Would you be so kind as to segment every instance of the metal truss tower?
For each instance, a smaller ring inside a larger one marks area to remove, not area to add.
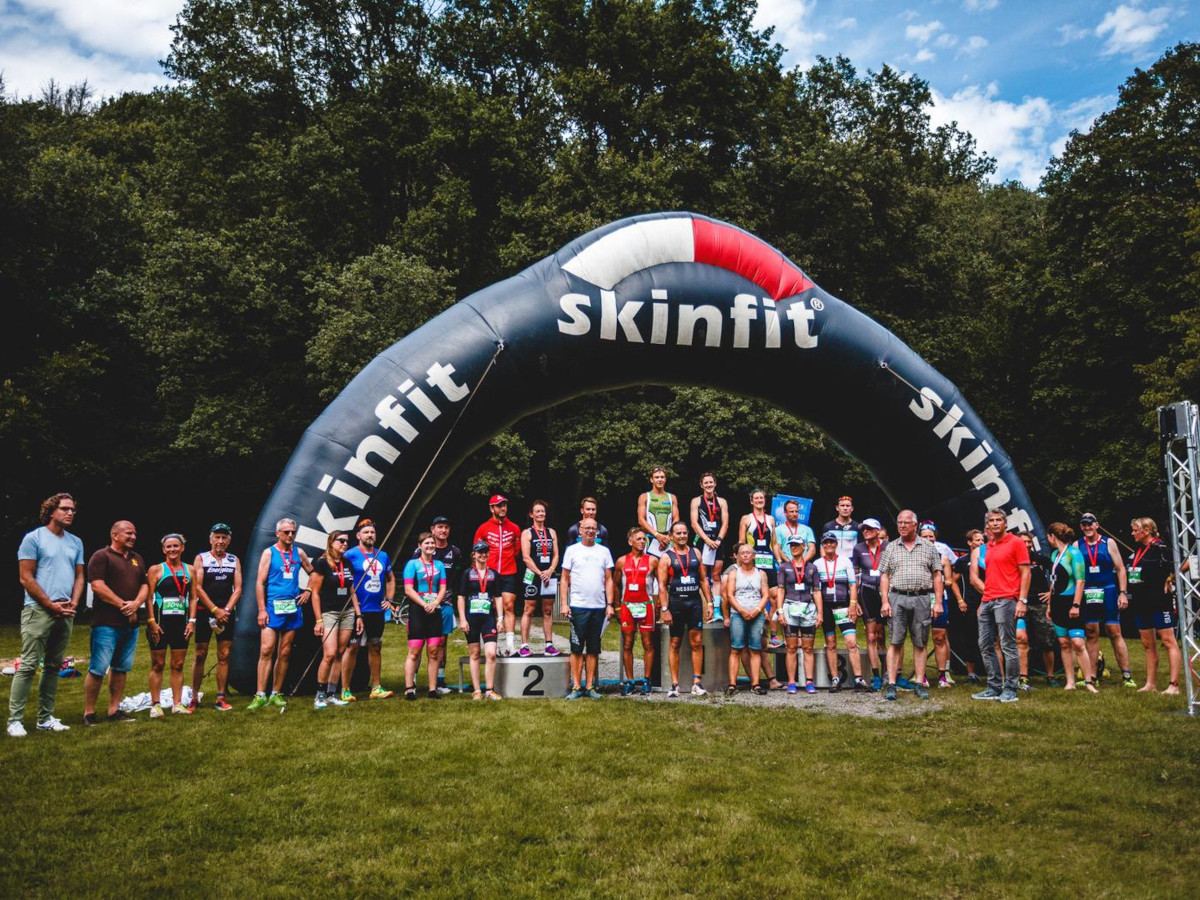
[[[1159,423],[1167,480],[1171,544],[1173,552],[1183,665],[1187,688],[1187,713],[1195,716],[1200,710],[1200,430],[1200,415],[1195,404],[1186,401],[1159,408]],[[1187,573],[1180,571],[1186,562],[1190,566]]]

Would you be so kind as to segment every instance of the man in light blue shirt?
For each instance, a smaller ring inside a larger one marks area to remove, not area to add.
[[[38,729],[53,732],[70,730],[54,714],[60,667],[68,646],[75,614],[84,590],[84,548],[81,540],[66,530],[74,521],[75,501],[68,493],[57,493],[43,502],[40,515],[43,526],[25,535],[18,552],[20,582],[25,592],[21,623],[22,648],[19,666],[12,685],[7,733],[12,737],[26,737],[23,719],[26,704],[39,663],[44,660],[39,690]]]

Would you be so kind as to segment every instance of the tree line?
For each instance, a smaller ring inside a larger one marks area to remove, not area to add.
[[[0,359],[1,532],[10,545],[35,522],[38,499],[62,489],[78,496],[80,535],[97,547],[114,517],[133,518],[148,548],[164,530],[192,532],[194,547],[217,519],[245,534],[303,429],[368,359],[461,297],[516,272],[593,227],[639,212],[686,208],[737,224],[778,247],[825,288],[883,323],[956,383],[1012,454],[1046,520],[1093,510],[1122,536],[1131,514],[1163,514],[1156,406],[1200,395],[1200,131],[1200,45],[1183,43],[1125,81],[1115,107],[1070,141],[1037,187],[989,181],[996,167],[957,126],[932,127],[929,84],[888,67],[864,72],[843,56],[788,70],[771,32],[754,28],[752,0],[189,0],[178,18],[166,67],[171,87],[92,102],[85,85],[51,86],[38,99],[0,91],[0,289],[15,328]],[[664,462],[683,496],[704,469],[716,471],[735,508],[752,485],[814,495],[821,516],[841,492],[855,494],[862,512],[889,510],[866,470],[811,427],[762,403],[698,388],[649,387],[578,399],[528,419],[479,450],[437,502],[466,532],[486,516],[483,494],[544,495],[565,525],[583,492],[597,494],[612,526],[625,523],[651,462]]]

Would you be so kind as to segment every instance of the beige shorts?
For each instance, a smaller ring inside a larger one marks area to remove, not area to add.
[[[348,631],[354,631],[355,612],[351,605],[344,610],[340,611],[330,611],[322,613],[322,622],[326,633],[333,630]]]

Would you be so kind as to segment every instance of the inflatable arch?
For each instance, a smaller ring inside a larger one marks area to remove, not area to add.
[[[390,552],[405,538],[427,500],[469,454],[511,423],[577,395],[647,383],[703,385],[766,400],[820,428],[867,467],[892,501],[937,521],[949,535],[980,524],[987,508],[1004,507],[1011,527],[1043,528],[1010,459],[955,386],[881,325],[819,288],[781,253],[742,229],[696,214],[675,212],[632,217],[597,229],[529,268],[457,303],[374,358],[307,429],[259,516],[246,553],[246,610],[254,609],[253,581],[260,552],[274,541],[275,521],[285,516],[298,520],[297,542],[312,555],[323,552],[328,531],[352,528],[364,514],[381,523],[380,540],[391,528]],[[257,617],[245,613],[238,618],[232,676],[239,689],[252,689],[257,655]],[[299,637],[291,666],[296,677],[309,658]],[[837,397],[870,398],[868,417]],[[836,378],[837,394],[814,388]]]

